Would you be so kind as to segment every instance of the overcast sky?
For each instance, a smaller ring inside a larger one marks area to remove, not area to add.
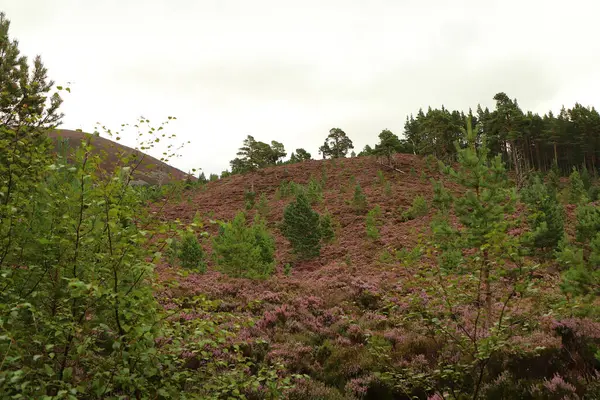
[[[600,3],[596,0],[555,1],[551,0],[301,0],[116,0],[94,1],[72,0],[0,0],[0,7],[11,21],[11,37],[19,40],[22,53],[30,57],[40,53],[52,79],[62,86],[71,81],[72,94],[65,96],[63,128],[93,131],[96,121],[116,129],[123,123],[134,122],[141,114],[157,125],[171,114],[179,119],[168,126],[179,138],[192,141],[172,164],[185,171],[198,166],[208,173],[225,170],[247,134],[263,141],[280,140],[289,152],[302,146],[319,159],[318,150],[332,126],[342,128],[353,141],[357,152],[367,144],[374,144],[380,131],[386,128],[401,136],[406,116],[428,106],[466,110],[479,104],[493,106],[492,96],[503,90],[525,109],[541,113],[578,103],[600,106]],[[125,143],[136,143],[130,136]]]

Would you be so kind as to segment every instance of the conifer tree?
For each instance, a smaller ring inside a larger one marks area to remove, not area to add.
[[[463,131],[468,146],[461,148],[457,142],[458,170],[445,165],[444,170],[461,188],[459,197],[454,197],[439,183],[434,188],[435,195],[434,202],[440,212],[432,224],[434,236],[442,253],[454,253],[460,249],[473,249],[480,255],[481,264],[478,270],[483,287],[482,292],[488,321],[491,320],[493,299],[491,286],[493,267],[498,262],[492,258],[500,255],[490,255],[491,246],[508,240],[508,215],[514,210],[515,196],[514,190],[509,188],[505,167],[499,155],[492,159],[488,158],[489,150],[485,142],[476,147],[476,132],[471,127],[471,118],[467,118],[467,129]],[[465,229],[457,229],[450,225],[448,214],[451,208]]]
[[[0,14],[0,88],[0,125],[13,128],[21,135],[35,131],[40,134],[39,128],[47,129],[56,127],[63,116],[58,110],[63,101],[57,93],[50,95],[54,82],[48,79],[46,70],[39,55],[34,59],[32,70],[26,57],[21,55],[18,46],[18,40],[11,40],[9,34],[10,22],[2,11]]]
[[[361,212],[365,210],[367,206],[367,200],[363,190],[359,183],[357,181],[355,188],[352,203],[353,208],[358,212]]]
[[[213,252],[216,263],[225,273],[233,277],[264,278],[272,273],[274,266],[274,255],[275,245],[274,240],[267,230],[263,220],[256,217],[253,224],[247,224],[244,212],[239,212],[231,222],[220,222],[220,234],[213,239]]]
[[[589,202],[588,195],[583,182],[579,173],[574,167],[569,179],[569,202],[573,204],[584,204]]]
[[[291,203],[285,208],[283,222],[281,228],[283,234],[289,241],[292,246],[294,253],[301,259],[311,259],[319,256],[321,247],[322,232],[319,214],[311,208],[310,203],[304,192],[300,191],[296,196],[295,201]]]
[[[332,128],[329,133],[328,137],[325,141],[324,145],[319,148],[319,152],[323,155],[323,158],[341,158],[346,156],[349,150],[354,149],[353,143],[343,130],[339,128]]]
[[[558,201],[556,191],[544,184],[539,176],[535,175],[531,184],[524,188],[521,193],[521,198],[527,206],[528,212],[528,219],[531,231],[525,238],[529,245],[535,248],[546,249],[555,249],[564,234],[564,210],[562,206]]]

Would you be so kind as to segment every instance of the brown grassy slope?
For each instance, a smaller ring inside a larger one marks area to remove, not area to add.
[[[112,170],[119,160],[119,154],[127,155],[136,152],[143,156],[143,160],[134,175],[134,179],[143,181],[149,184],[162,184],[185,179],[188,174],[169,165],[153,157],[121,144],[117,143],[105,138],[77,131],[63,129],[59,129],[49,133],[49,137],[57,143],[60,138],[69,139],[69,148],[74,148],[80,144],[83,139],[92,138],[92,144],[96,152],[107,154],[106,160],[102,163],[101,167],[108,171]]]
[[[237,212],[244,209],[244,192],[254,187],[257,202],[263,192],[267,197],[270,209],[268,224],[276,238],[278,270],[290,260],[288,244],[276,226],[282,220],[284,208],[293,198],[276,199],[276,191],[282,182],[289,181],[305,184],[313,177],[319,181],[324,173],[326,180],[322,203],[313,205],[320,212],[328,210],[340,226],[335,243],[324,246],[319,259],[297,265],[297,269],[314,269],[332,262],[348,260],[354,264],[369,264],[385,249],[391,250],[414,247],[418,235],[428,223],[428,218],[424,217],[405,222],[400,221],[401,213],[411,205],[415,197],[420,194],[430,199],[432,194],[431,183],[420,178],[420,171],[427,170],[424,161],[414,155],[398,154],[394,161],[396,167],[406,173],[397,172],[378,164],[375,157],[361,157],[336,160],[313,160],[302,163],[268,168],[249,174],[232,176],[221,180],[208,183],[205,187],[187,193],[187,200],[167,207],[162,217],[171,220],[178,218],[188,223],[196,212],[205,217],[206,222],[209,218],[231,220]],[[349,203],[354,195],[353,176],[361,186],[367,198],[368,210],[379,204],[383,213],[380,239],[375,243],[367,239],[365,229],[365,214],[354,211]],[[391,195],[387,195],[377,176],[380,169],[391,186]],[[416,174],[410,174],[411,167],[417,170]],[[249,215],[254,215],[255,209]]]

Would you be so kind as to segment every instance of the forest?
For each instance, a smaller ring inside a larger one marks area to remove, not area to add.
[[[142,117],[132,127],[141,139],[138,151],[124,151],[115,132],[106,127],[67,146],[50,135],[62,122],[61,104],[71,88],[54,84],[40,56],[31,60],[20,53],[18,41],[9,36],[10,20],[0,12],[0,399],[415,399],[434,400],[497,399],[568,400],[600,398],[600,188],[596,158],[600,129],[598,112],[580,105],[542,116],[524,111],[504,93],[495,94],[496,108],[464,112],[433,109],[408,117],[402,137],[386,129],[357,155],[350,137],[339,127],[331,128],[319,149],[320,161],[302,147],[289,154],[280,140],[264,143],[248,135],[226,172],[171,180],[161,185],[136,185],[136,174],[160,140],[172,140],[169,124],[175,117],[157,125]],[[99,134],[116,140],[113,150],[93,151]],[[169,163],[177,150],[173,145],[160,160]]]

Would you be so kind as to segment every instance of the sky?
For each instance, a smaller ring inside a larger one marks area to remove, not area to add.
[[[177,134],[174,145],[190,141],[170,163],[185,171],[200,167],[207,175],[225,170],[248,134],[265,143],[274,140],[284,143],[288,153],[301,146],[320,159],[319,150],[331,128],[338,127],[346,132],[358,152],[367,144],[374,145],[381,130],[389,129],[401,137],[407,115],[429,106],[463,110],[494,105],[493,96],[500,91],[517,100],[523,109],[543,113],[576,103],[600,107],[600,3],[595,0],[556,1],[552,0],[301,0],[114,0],[94,1],[72,0],[0,0],[0,8],[11,21],[10,35],[19,41],[21,53],[31,58],[39,54],[57,85],[69,86],[72,92],[64,95],[62,128],[94,132],[97,122],[116,131],[124,123],[133,124],[141,115],[157,127],[170,116],[178,118],[170,123],[166,132]],[[121,142],[135,146],[135,132],[129,130]],[[149,153],[161,156],[162,147]]]

